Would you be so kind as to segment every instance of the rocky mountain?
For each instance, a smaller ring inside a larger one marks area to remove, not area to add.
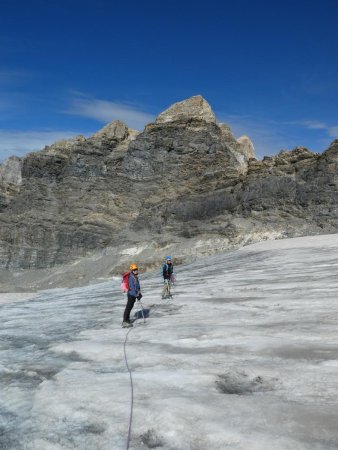
[[[96,254],[110,255],[109,268],[118,267],[132,255],[150,264],[166,253],[174,251],[177,261],[267,238],[279,238],[309,234],[338,232],[337,182],[338,139],[322,154],[315,154],[302,147],[282,152],[277,156],[256,160],[252,143],[247,136],[235,139],[228,125],[218,123],[210,106],[201,96],[195,96],[175,104],[161,114],[140,133],[130,129],[120,121],[112,122],[88,139],[80,136],[68,141],[60,141],[38,152],[31,153],[20,159],[14,156],[0,165],[0,265],[4,270],[45,269],[74,261],[81,257]]]

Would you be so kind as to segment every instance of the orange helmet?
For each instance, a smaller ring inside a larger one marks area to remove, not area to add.
[[[138,268],[137,264],[133,263],[131,264],[130,265],[130,270],[138,270]]]

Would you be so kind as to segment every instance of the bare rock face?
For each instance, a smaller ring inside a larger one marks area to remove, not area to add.
[[[28,154],[22,161],[22,181],[19,189],[9,202],[3,202],[3,211],[0,215],[0,266],[11,268],[40,268],[53,266],[86,254],[90,251],[104,247],[117,238],[121,223],[128,220],[123,210],[130,208],[128,201],[119,203],[119,190],[124,193],[127,183],[119,183],[114,175],[123,160],[126,150],[116,158],[110,158],[116,148],[127,144],[135,137],[134,132],[121,123],[114,123],[109,127],[90,138],[78,137],[72,140],[60,141],[39,152]]]
[[[130,130],[123,122],[119,121],[113,121],[104,127],[92,136],[92,139],[99,142],[106,141],[114,141],[120,142],[126,140],[131,133],[138,133],[133,130]]]
[[[169,122],[194,119],[203,121],[209,123],[216,123],[216,119],[214,114],[210,106],[206,100],[202,96],[198,95],[199,96],[194,96],[188,99],[174,104],[169,108],[160,114],[156,119],[156,123],[161,124]]]
[[[222,174],[230,178],[236,177],[247,168],[247,159],[244,155],[241,146],[232,135],[230,129],[224,124],[218,125],[210,106],[200,95],[175,104],[159,115],[153,123],[146,126],[144,132],[138,135],[134,142],[130,144],[124,163],[124,174],[134,180],[159,180],[165,177],[168,182],[173,181],[178,184],[196,185],[196,189],[201,189],[205,179],[218,178]]]
[[[188,255],[205,254],[267,237],[287,237],[306,234],[338,232],[338,139],[321,156],[301,147],[257,162],[252,143],[248,137],[235,138],[227,124],[218,124],[208,103],[199,95],[173,105],[161,114],[139,134],[119,121],[112,122],[89,138],[81,136],[65,141],[60,141],[39,152],[27,154],[23,159],[13,158],[0,167],[0,266],[9,269],[22,268],[41,269],[68,262],[97,250],[109,248],[137,247],[157,249],[163,257],[163,249],[175,248],[176,256],[182,260]]]
[[[337,139],[333,141],[330,146],[324,153],[326,159],[336,160],[338,157],[338,139]]]
[[[21,184],[22,178],[21,170],[22,168],[22,160],[15,156],[13,156],[4,161],[4,162],[0,167],[0,184],[4,185],[4,184],[17,186]]]
[[[19,192],[22,179],[22,160],[15,156],[13,156],[4,161],[2,165],[0,165],[0,212],[6,208],[11,201],[17,194]]]
[[[248,136],[242,136],[236,140],[239,145],[239,147],[238,152],[244,155],[245,161],[249,161],[250,159],[255,158],[255,152],[254,147],[252,142]]]

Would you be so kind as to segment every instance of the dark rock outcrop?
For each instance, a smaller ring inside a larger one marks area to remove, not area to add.
[[[74,260],[95,250],[111,247],[122,248],[142,244],[144,249],[151,246],[153,252],[174,248],[177,256],[182,258],[195,253],[206,253],[265,238],[277,238],[323,232],[338,232],[338,207],[337,200],[338,178],[338,141],[334,141],[330,148],[322,154],[315,154],[302,147],[257,161],[254,157],[254,150],[250,139],[246,137],[235,139],[227,125],[218,124],[208,103],[200,95],[171,106],[140,133],[130,129],[121,122],[113,122],[88,139],[81,136],[69,141],[61,141],[38,152],[29,154],[22,159],[14,158],[0,166],[0,265],[4,268],[45,268]]]

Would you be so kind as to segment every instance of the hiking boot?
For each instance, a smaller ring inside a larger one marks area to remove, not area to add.
[[[122,323],[122,327],[124,328],[128,328],[133,327],[133,324],[128,321],[123,321]]]

